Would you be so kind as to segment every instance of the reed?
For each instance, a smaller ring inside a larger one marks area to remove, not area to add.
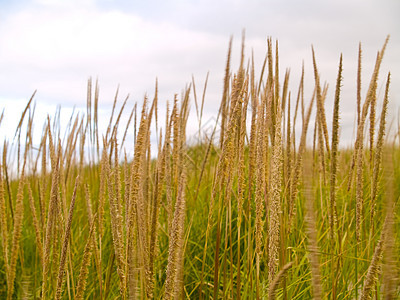
[[[263,102],[258,110],[257,127],[257,135],[256,158],[256,162],[258,167],[256,171],[255,200],[256,204],[255,213],[255,242],[256,264],[257,271],[256,280],[256,296],[258,300],[260,297],[260,263],[262,252],[263,227],[264,225],[263,217],[264,213],[265,191],[265,174],[264,170],[265,166],[263,162],[263,154],[265,150],[263,142],[264,122],[264,104]]]
[[[93,244],[94,239],[92,239],[92,235],[95,227],[95,223],[93,221],[90,226],[90,230],[87,242],[85,246],[83,257],[79,273],[78,281],[75,298],[78,299],[84,299],[84,295],[87,282],[87,278],[89,274],[89,270],[88,269],[90,262],[92,254]]]
[[[69,210],[68,219],[66,225],[62,248],[60,261],[58,274],[57,278],[56,291],[55,299],[61,299],[63,290],[63,283],[64,279],[65,267],[67,257],[67,253],[69,245],[70,236],[71,232],[71,228],[72,220],[75,204],[77,188],[79,181],[79,177],[77,177],[76,180],[73,194]]]
[[[24,215],[24,207],[23,202],[25,182],[24,173],[26,162],[26,154],[25,157],[21,173],[21,176],[19,180],[18,189],[15,208],[14,223],[12,237],[9,259],[7,282],[8,288],[7,299],[12,299],[13,294],[14,290],[14,284],[16,273],[17,261],[19,253],[20,247],[20,241],[22,233],[22,223]]]
[[[315,85],[316,89],[317,107],[317,116],[319,129],[317,130],[321,131],[320,136],[323,132],[324,141],[323,142],[322,137],[323,136],[319,137],[321,145],[326,147],[326,150],[329,157],[330,153],[329,140],[327,126],[325,110],[324,106],[323,93],[321,89],[320,83],[320,79],[317,67],[315,55],[313,46],[312,48],[313,61],[314,69]]]
[[[398,285],[398,206],[399,158],[398,131],[393,138],[388,124],[390,72],[387,77],[384,95],[378,94],[379,76],[387,41],[378,53],[365,99],[361,102],[361,43],[358,52],[355,104],[357,109],[355,142],[351,147],[343,148],[340,140],[344,60],[341,55],[338,66],[335,92],[331,100],[327,83],[322,84],[315,53],[312,47],[313,63],[308,70],[303,63],[296,98],[290,89],[288,68],[281,78],[278,43],[267,38],[265,59],[258,67],[253,53],[247,62],[243,33],[238,69],[232,72],[232,38],[229,42],[221,102],[214,124],[206,122],[206,92],[209,76],[205,80],[202,98],[197,96],[194,76],[180,94],[175,94],[162,120],[162,100],[157,79],[152,102],[145,95],[141,109],[127,97],[120,101],[119,88],[115,94],[108,121],[99,120],[99,85],[88,78],[86,113],[73,111],[65,127],[60,107],[45,121],[40,138],[36,141],[35,101],[31,99],[23,110],[13,140],[3,142],[0,175],[0,298],[92,299],[304,299],[397,298],[400,292]],[[327,107],[333,105],[332,126],[327,124]],[[191,136],[191,123],[199,125],[195,140]],[[311,121],[314,125],[314,145],[308,129]],[[0,115],[0,123],[5,129],[6,109]],[[196,112],[190,113],[191,100],[194,96]],[[305,82],[309,72],[314,78],[311,83]],[[382,106],[379,117],[376,111],[380,102]],[[102,121],[107,128],[100,132]],[[313,93],[307,95],[310,83]],[[306,108],[304,97],[310,97]],[[259,78],[255,73],[260,66]]]
[[[86,209],[88,218],[88,222],[91,229],[91,233],[90,233],[86,248],[87,247],[92,247],[87,250],[91,252],[94,248],[94,255],[97,274],[97,278],[99,287],[99,291],[100,299],[103,299],[103,283],[102,268],[100,264],[100,257],[99,244],[97,238],[97,232],[95,223],[96,215],[93,215],[91,195],[90,193],[89,186],[85,183],[85,191]],[[79,290],[79,284],[82,280],[78,280],[77,295]],[[84,277],[85,271],[83,271],[81,266],[80,274],[82,273]],[[83,288],[82,295],[84,292],[85,284],[86,283],[82,282]],[[93,245],[88,245],[90,239],[92,244]]]
[[[125,275],[124,271],[125,269],[124,252],[124,247],[122,237],[122,219],[119,208],[118,208],[116,187],[118,183],[113,180],[114,175],[110,168],[107,160],[105,167],[107,171],[107,182],[109,197],[109,213],[110,211],[111,229],[112,237],[118,273],[120,284],[121,294],[124,289],[123,285],[125,281]]]
[[[385,174],[387,192],[384,204],[385,208],[386,216],[381,235],[383,240],[383,264],[382,268],[383,274],[382,278],[383,284],[383,291],[384,299],[395,299],[398,295],[399,278],[398,273],[396,270],[397,263],[399,260],[398,251],[396,250],[395,237],[398,224],[396,224],[395,215],[396,208],[395,197],[396,190],[395,188],[394,177],[397,172],[393,166],[394,158],[392,152],[386,151],[383,162],[385,169],[384,176]]]
[[[362,61],[362,50],[361,41],[359,44],[358,59],[357,78],[357,125],[358,125],[360,121],[361,107],[361,79]]]
[[[271,178],[269,214],[269,248],[268,255],[269,253],[268,268],[268,281],[272,282],[277,272],[279,263],[280,228],[281,226],[280,222],[281,206],[282,175],[282,163],[283,159],[281,133],[281,110],[278,104],[276,117],[275,142],[271,159]]]
[[[314,193],[311,186],[312,177],[309,171],[307,170],[305,171],[304,180],[305,187],[304,190],[305,201],[306,211],[306,230],[308,238],[308,246],[307,246],[309,254],[308,255],[310,263],[311,269],[311,278],[313,294],[313,299],[323,299],[322,277],[320,267],[320,263],[318,241],[318,234],[316,230],[317,226],[317,222],[316,217],[314,211],[314,204],[315,200]]]
[[[335,98],[334,105],[332,129],[332,141],[331,164],[330,191],[330,201],[329,216],[330,232],[331,238],[333,241],[335,228],[337,231],[336,198],[336,189],[337,169],[338,165],[337,159],[338,155],[339,133],[339,112],[340,94],[340,90],[342,78],[342,54],[340,58],[338,75],[336,85]]]
[[[175,209],[173,221],[172,226],[171,236],[169,244],[169,250],[167,270],[167,275],[165,285],[165,299],[176,299],[180,292],[179,289],[179,282],[177,282],[179,271],[182,271],[183,267],[183,260],[181,260],[183,253],[183,244],[184,224],[186,211],[185,196],[185,186],[186,176],[184,170],[180,178],[179,189],[179,193],[176,200],[175,205]]]
[[[272,282],[271,282],[268,293],[268,299],[272,300],[275,299],[276,299],[276,290],[279,285],[287,275],[288,270],[292,267],[293,263],[294,262],[289,262],[279,271]]]
[[[35,231],[37,249],[38,255],[39,253],[40,263],[43,264],[43,253],[42,236],[42,232],[41,227],[39,221],[37,217],[36,211],[33,194],[32,191],[30,184],[28,184],[28,191],[30,210],[32,216],[33,224]]]
[[[0,214],[1,228],[2,250],[4,263],[4,267],[7,285],[9,281],[8,277],[9,275],[9,265],[8,242],[8,227],[7,216],[6,211],[7,211],[5,198],[4,181],[2,176],[3,170],[3,164],[0,168]]]
[[[42,287],[41,295],[43,298],[47,298],[48,286],[48,280],[50,268],[50,259],[51,243],[53,236],[54,230],[54,226],[56,214],[58,197],[59,173],[59,151],[56,158],[56,156],[52,136],[50,128],[50,122],[48,118],[48,125],[47,127],[49,139],[49,144],[50,154],[52,169],[52,180],[50,196],[46,228],[45,233],[43,252],[43,256]]]
[[[241,228],[243,215],[243,211],[245,192],[245,152],[244,154],[245,148],[246,120],[247,120],[247,109],[249,101],[249,96],[245,93],[245,97],[243,106],[241,114],[238,140],[238,195],[237,208],[238,213],[237,222],[237,229],[238,227],[237,238],[238,243],[237,246],[237,258],[238,256],[237,265],[238,270],[237,275],[237,286],[236,295],[237,299],[241,299]]]
[[[366,277],[364,282],[364,286],[360,297],[361,300],[367,300],[372,299],[371,295],[371,291],[374,285],[377,280],[379,271],[379,267],[382,256],[383,243],[382,236],[375,248],[374,254],[372,260],[368,269]]]
[[[381,169],[384,140],[386,125],[386,118],[389,99],[388,92],[389,94],[390,78],[390,72],[387,77],[385,92],[384,100],[381,114],[380,119],[380,123],[377,142],[374,162],[373,167],[373,171],[371,189],[371,202],[370,223],[372,227],[372,232],[374,232],[374,218],[376,210],[376,200],[378,192],[379,176]]]
[[[127,220],[128,226],[127,232],[126,263],[126,275],[128,298],[131,299],[136,297],[137,274],[136,267],[137,246],[136,243],[140,243],[141,251],[144,251],[144,255],[142,255],[142,261],[138,261],[144,268],[148,267],[147,262],[146,244],[144,231],[146,224],[144,220],[143,191],[144,183],[143,179],[145,155],[146,149],[148,130],[150,119],[147,113],[147,99],[145,99],[142,110],[141,118],[137,140],[135,147],[135,155],[131,166],[131,170],[129,203]]]
[[[314,93],[312,98],[307,111],[303,125],[302,130],[299,147],[297,153],[295,165],[292,172],[292,176],[291,187],[290,189],[291,193],[289,201],[289,220],[288,220],[290,228],[293,221],[293,218],[295,214],[296,209],[295,204],[296,197],[298,192],[298,186],[300,178],[300,174],[302,167],[302,163],[303,155],[306,149],[306,138],[308,129],[308,125],[310,120],[313,104],[315,97]]]

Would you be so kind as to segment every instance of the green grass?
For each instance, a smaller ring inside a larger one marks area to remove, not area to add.
[[[211,299],[257,299],[257,285],[261,299],[266,299],[270,283],[268,278],[277,274],[269,274],[269,238],[276,233],[270,231],[271,205],[271,165],[280,159],[286,169],[289,144],[292,162],[276,181],[281,209],[279,216],[278,272],[286,263],[293,262],[276,291],[277,299],[314,299],[319,288],[324,299],[355,299],[361,295],[377,241],[383,238],[384,244],[393,240],[392,248],[384,248],[371,295],[376,300],[389,295],[400,297],[398,276],[400,272],[400,260],[398,258],[400,247],[400,149],[398,144],[391,145],[390,138],[382,149],[375,145],[374,152],[383,151],[382,168],[380,172],[375,214],[371,224],[371,203],[372,168],[378,162],[370,161],[369,148],[363,150],[363,209],[362,208],[361,243],[356,242],[356,187],[354,178],[349,191],[347,189],[354,148],[338,149],[338,170],[336,174],[336,227],[334,229],[333,241],[329,234],[331,156],[325,149],[326,185],[320,168],[321,154],[316,145],[307,145],[302,160],[298,186],[292,186],[295,164],[301,154],[296,140],[296,149],[292,140],[287,143],[286,127],[282,127],[282,156],[273,156],[278,107],[282,108],[282,115],[291,119],[291,126],[294,118],[292,98],[292,113],[289,115],[284,101],[289,101],[284,87],[276,90],[278,80],[273,69],[278,57],[273,58],[270,40],[267,70],[258,94],[256,88],[260,84],[250,76],[251,70],[245,70],[242,56],[241,67],[235,76],[224,78],[229,88],[226,99],[229,106],[222,106],[219,134],[225,134],[221,148],[216,139],[209,149],[209,136],[196,145],[186,145],[186,117],[191,90],[188,88],[181,101],[177,101],[175,116],[167,112],[170,122],[163,127],[162,143],[157,158],[150,158],[150,131],[145,128],[154,122],[157,100],[147,104],[140,116],[136,115],[140,129],[127,128],[136,133],[135,153],[124,163],[123,152],[118,153],[120,164],[116,165],[112,142],[119,127],[126,130],[113,118],[108,134],[95,131],[98,128],[96,117],[76,116],[76,127],[66,128],[64,147],[60,153],[60,178],[57,184],[57,210],[54,213],[55,221],[52,227],[51,241],[44,240],[48,220],[51,188],[56,166],[50,163],[59,159],[51,156],[48,131],[44,130],[41,138],[48,137],[45,145],[47,174],[40,173],[43,150],[33,150],[29,125],[32,122],[38,128],[42,125],[35,119],[31,102],[23,114],[18,130],[26,126],[27,147],[23,223],[16,268],[16,278],[7,284],[14,286],[12,296],[6,283],[9,266],[6,266],[3,237],[0,244],[0,299],[55,298],[58,269],[66,223],[76,177],[80,175],[65,268],[62,299],[74,299],[86,243],[89,239],[89,217],[94,217],[93,246],[88,273],[84,299],[126,299],[129,295],[141,299],[152,296],[156,299],[167,297],[166,290],[172,290],[172,298]],[[14,210],[21,177],[6,180],[5,174],[17,169],[12,158],[18,154],[23,162],[24,153],[12,145],[1,165],[3,186],[0,199],[5,206],[5,220],[7,228],[1,228],[2,237],[6,233],[10,261],[14,219],[20,212],[14,211],[12,216],[10,202]],[[28,198],[27,185],[31,186],[43,245],[50,241],[49,277],[43,278],[43,266],[38,251],[34,222]],[[245,112],[249,121],[252,116],[249,106],[257,104],[266,121],[255,115],[256,130],[264,134],[262,138],[251,140],[254,133],[249,126],[245,131],[239,131]],[[129,241],[134,247],[132,270],[136,273],[136,282],[132,285],[120,279],[118,268],[121,265],[125,277],[129,269],[127,252]],[[259,275],[256,264],[256,214],[261,213],[262,224]],[[97,115],[98,98],[88,97],[88,111],[92,116]],[[45,122],[45,126],[50,126],[57,156],[58,134],[55,131],[61,125]],[[107,150],[107,159],[101,162],[87,153],[89,147],[100,154]],[[89,186],[93,216],[89,216],[85,196],[85,185]],[[101,181],[105,187],[104,217],[100,219]],[[291,189],[296,189],[294,200],[295,216],[289,220]],[[310,204],[315,214],[309,222],[314,225],[307,231],[307,202]],[[184,209],[174,205],[179,196],[180,187],[185,191]],[[175,223],[184,229],[173,241],[170,225]],[[156,252],[149,252],[150,233],[156,231]],[[257,212],[256,191],[261,191],[264,210]],[[384,286],[390,284],[384,276],[389,274],[394,280],[395,289],[385,292]],[[122,249],[122,262],[115,256],[117,241]],[[149,259],[154,258],[153,273],[147,277]],[[120,226],[120,236],[115,237],[111,226]],[[150,222],[153,211],[156,214],[157,226],[154,228]],[[239,197],[243,194],[243,211],[238,210]],[[167,268],[175,271],[172,280],[168,281]],[[111,213],[110,203],[115,203],[118,216]],[[381,237],[386,215],[387,236]],[[42,296],[43,279],[45,280],[48,292]],[[319,262],[316,268],[312,268],[309,260],[314,259]],[[237,157],[242,150],[244,170]],[[165,132],[169,129],[172,132],[169,140],[165,140]],[[317,120],[318,126],[324,126],[325,117]],[[130,211],[133,217],[132,228],[128,224]],[[265,169],[264,173],[258,171],[260,161]],[[180,179],[186,175],[186,182],[182,188]],[[310,252],[311,246],[315,242],[318,250]],[[103,179],[100,170],[109,168]],[[312,135],[312,119],[307,134]],[[177,256],[172,258],[170,250],[176,250]],[[101,236],[99,229],[101,225],[105,229]],[[82,156],[79,149],[85,149],[86,154]],[[92,157],[89,163],[81,158]],[[131,189],[137,183],[137,193]],[[105,149],[100,137],[104,135]],[[169,201],[172,201],[172,211],[169,210]],[[315,279],[320,275],[320,286]],[[238,226],[240,226],[240,239],[238,240]],[[173,286],[166,286],[166,282],[172,282]],[[326,138],[316,141],[326,143]],[[238,274],[240,274],[240,286],[238,287]],[[300,110],[297,123],[301,122]],[[37,158],[37,169],[33,168]]]

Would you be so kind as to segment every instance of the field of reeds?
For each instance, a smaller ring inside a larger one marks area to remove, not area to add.
[[[13,139],[3,141],[0,174],[0,299],[316,299],[400,299],[400,293],[400,223],[399,198],[400,170],[399,127],[389,136],[386,116],[389,102],[390,74],[379,74],[388,39],[378,53],[370,81],[363,78],[365,97],[361,94],[361,44],[359,49],[357,84],[355,138],[352,148],[339,147],[342,73],[342,56],[338,57],[337,79],[333,101],[326,101],[327,87],[322,85],[316,55],[313,51],[314,94],[304,94],[304,70],[297,91],[288,91],[289,72],[280,79],[278,46],[269,39],[262,73],[256,76],[253,60],[245,58],[243,48],[238,70],[231,71],[231,42],[228,53],[222,97],[215,127],[211,132],[200,134],[201,139],[195,144],[189,144],[186,132],[190,105],[198,119],[202,119],[206,84],[202,96],[196,95],[194,81],[183,93],[167,106],[165,124],[159,124],[158,91],[156,86],[154,99],[146,99],[129,112],[115,100],[106,132],[99,132],[99,90],[97,84],[88,83],[86,115],[73,114],[65,132],[61,132],[60,115],[50,116],[43,122],[35,119],[33,96],[23,111]],[[327,123],[325,102],[334,103],[332,124]],[[151,131],[158,136],[158,153],[151,153]],[[384,82],[385,90],[382,100],[377,96],[378,76]],[[43,125],[41,141],[33,141],[33,129]],[[133,149],[125,149],[126,138],[134,135]],[[130,116],[128,122],[122,126],[120,121],[123,114]],[[1,131],[7,124],[1,123],[7,107],[0,118]]]

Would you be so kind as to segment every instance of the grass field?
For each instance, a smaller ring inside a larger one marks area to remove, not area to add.
[[[187,144],[186,126],[189,114],[189,102],[201,121],[205,98],[193,94],[193,84],[167,108],[164,124],[159,124],[157,89],[153,100],[146,99],[130,112],[114,105],[106,132],[98,132],[98,87],[88,80],[87,115],[74,115],[64,134],[58,115],[51,116],[44,122],[34,119],[34,100],[30,100],[22,114],[13,142],[5,141],[2,150],[0,174],[0,226],[1,230],[0,299],[261,299],[400,299],[400,247],[400,217],[399,204],[400,169],[399,128],[392,127],[389,136],[386,117],[389,98],[390,74],[379,74],[380,67],[388,39],[379,52],[365,97],[361,98],[361,45],[358,65],[357,94],[353,96],[357,106],[356,137],[352,148],[339,147],[342,57],[338,61],[332,124],[327,124],[325,105],[327,89],[321,82],[313,49],[315,87],[313,95],[305,95],[303,76],[298,91],[288,91],[289,73],[279,79],[278,47],[269,39],[267,55],[260,75],[255,76],[255,66],[242,55],[238,70],[231,72],[231,43],[228,53],[222,98],[216,127],[195,144]],[[158,154],[150,153],[151,130],[158,128]],[[127,132],[134,132],[134,149],[124,150]],[[33,141],[32,125],[43,126],[41,141]],[[386,87],[383,99],[377,97],[378,75]],[[121,128],[121,114],[130,115],[128,123]],[[297,124],[301,124],[301,132],[294,132]],[[0,122],[1,131],[8,125]]]

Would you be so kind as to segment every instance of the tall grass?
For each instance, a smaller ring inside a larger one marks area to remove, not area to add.
[[[232,38],[229,44],[221,102],[215,126],[211,132],[202,131],[202,120],[208,76],[205,83],[200,105],[194,81],[167,106],[164,126],[159,125],[159,99],[157,81],[152,101],[146,95],[141,107],[135,104],[124,124],[123,117],[129,98],[119,104],[117,90],[106,132],[99,132],[99,86],[88,81],[86,115],[72,114],[65,132],[61,132],[60,111],[46,119],[40,141],[33,140],[36,122],[33,95],[22,113],[13,141],[4,141],[0,171],[0,222],[1,236],[0,275],[0,298],[87,299],[324,299],[394,299],[400,297],[399,230],[399,210],[400,154],[399,145],[386,130],[387,112],[390,101],[390,74],[387,78],[380,117],[376,112],[380,105],[378,77],[388,39],[378,53],[375,68],[363,103],[361,88],[361,43],[358,54],[357,93],[353,99],[357,108],[356,137],[353,148],[340,147],[340,115],[343,60],[340,55],[334,99],[327,99],[327,85],[321,85],[323,76],[318,69],[317,53],[312,47],[314,93],[305,96],[305,70],[304,63],[298,91],[289,91],[290,70],[280,79],[278,43],[267,40],[267,54],[257,76],[253,57],[246,63],[244,35],[237,72],[231,70]],[[186,130],[192,94],[194,98],[199,127],[198,141],[189,144]],[[333,103],[332,127],[327,124],[327,103]],[[306,144],[313,129],[314,145]],[[133,150],[124,144],[128,139],[133,139]],[[157,147],[152,147],[152,135],[157,137]],[[1,124],[7,108],[0,117]]]

